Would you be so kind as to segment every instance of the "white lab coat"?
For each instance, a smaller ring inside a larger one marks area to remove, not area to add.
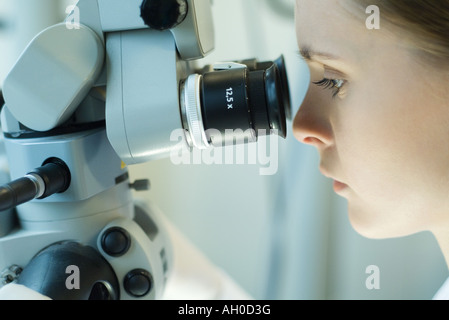
[[[449,277],[440,288],[435,295],[434,294],[433,300],[449,300]]]

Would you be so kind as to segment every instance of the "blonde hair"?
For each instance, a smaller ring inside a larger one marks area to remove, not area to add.
[[[391,24],[406,32],[409,36],[407,37],[418,54],[422,55],[433,63],[449,65],[449,0],[352,0],[356,3],[366,9],[370,5],[376,5],[380,8],[381,21],[386,21]]]

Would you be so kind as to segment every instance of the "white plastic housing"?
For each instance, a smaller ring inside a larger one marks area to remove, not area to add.
[[[106,122],[108,138],[117,153],[124,162],[129,165],[136,164],[168,157],[171,151],[180,145],[180,141],[170,141],[172,133],[183,128],[180,109],[179,88],[180,79],[184,79],[186,71],[180,67],[187,64],[178,60],[175,44],[172,34],[168,31],[163,32],[149,29],[131,31],[106,34],[108,56],[107,65],[108,70],[107,83],[106,114]]]
[[[214,29],[211,6],[210,0],[188,0],[188,14],[185,20],[177,27],[171,30],[176,40],[176,44],[180,55],[183,60],[191,60],[203,58],[214,49],[215,41]],[[132,30],[147,28],[140,16],[140,7],[143,0],[97,0],[101,19],[102,30],[106,33],[110,32]],[[91,0],[81,0],[84,1],[93,1]]]
[[[171,276],[173,265],[173,251],[172,244],[166,229],[167,227],[161,211],[153,205],[142,201],[135,201],[135,215],[133,220],[120,218],[110,222],[100,233],[97,242],[97,247],[114,270],[118,279],[125,279],[128,272],[135,268],[144,269],[150,273],[153,281],[152,288],[148,294],[141,298],[147,300],[161,299],[165,289],[167,279]],[[118,227],[128,231],[131,238],[131,246],[124,256],[120,257],[112,257],[103,251],[101,243],[101,236],[103,232],[110,228]],[[136,298],[130,295],[123,286],[124,282],[120,281],[121,288],[120,295],[120,300],[135,300]]]
[[[78,29],[68,29],[65,23],[61,23],[46,29],[37,35],[27,47],[4,81],[3,92],[6,104],[15,118],[24,125],[36,131],[48,131],[58,126],[68,119],[88,93],[102,69],[104,58],[104,49],[103,44],[99,37],[89,28],[82,26]]]

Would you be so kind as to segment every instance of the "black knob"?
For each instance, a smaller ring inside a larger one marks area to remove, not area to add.
[[[160,30],[166,30],[171,29],[182,23],[187,15],[188,11],[188,7],[187,0],[143,0],[141,7],[141,16],[144,21],[146,25],[153,29]]]
[[[131,243],[131,238],[128,232],[122,228],[118,227],[114,227],[105,231],[102,237],[101,244],[104,251],[109,255],[114,257],[118,257],[122,256],[129,250]]]
[[[150,188],[150,181],[147,179],[143,179],[141,180],[137,180],[130,184],[129,186],[136,191],[148,191]]]
[[[124,280],[124,287],[127,293],[135,297],[142,297],[148,294],[152,288],[152,278],[151,274],[147,271],[143,269],[135,269],[127,273]]]

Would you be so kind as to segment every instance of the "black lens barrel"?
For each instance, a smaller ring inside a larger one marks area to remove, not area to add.
[[[211,71],[206,67],[202,77],[201,90],[201,104],[204,127],[209,140],[213,146],[227,145],[233,142],[255,142],[260,135],[269,135],[275,133],[284,138],[287,134],[286,120],[288,108],[290,108],[290,98],[284,61],[282,56],[275,62],[265,62],[259,63],[255,60],[247,60],[238,62],[240,67],[222,70]]]
[[[259,70],[255,71],[249,72],[248,85],[248,92],[250,97],[249,102],[252,117],[253,129],[259,132],[264,132],[258,130],[266,130],[269,132],[271,128],[269,119],[267,111],[267,101],[265,80],[266,72],[263,70]]]
[[[279,75],[280,79],[280,84],[282,91],[282,95],[284,106],[284,111],[287,119],[291,120],[292,116],[291,99],[289,87],[288,76],[286,66],[285,59],[282,54],[279,58],[273,61],[258,62],[257,59],[250,59],[239,61],[241,63],[247,66],[251,71],[262,70],[266,70],[272,67],[273,64],[275,64],[278,70]]]
[[[277,130],[279,136],[285,138],[287,134],[286,118],[284,102],[282,86],[279,71],[276,65],[273,65],[265,71],[265,87],[267,102],[267,111],[271,129],[273,130]]]
[[[207,136],[213,145],[222,145],[225,143],[232,143],[232,139],[242,139],[249,138],[248,133],[248,129],[252,129],[250,115],[250,110],[248,104],[248,96],[246,87],[248,76],[248,72],[246,68],[238,69],[224,70],[207,73],[203,75],[201,92],[202,100],[202,108],[203,120]],[[240,135],[231,134],[229,130],[241,129]]]
[[[290,92],[288,79],[288,75],[284,56],[282,54],[279,58],[274,61],[274,62],[278,69],[281,83],[282,92],[282,96],[284,100],[284,104],[285,114],[287,119],[292,120],[293,118]]]

